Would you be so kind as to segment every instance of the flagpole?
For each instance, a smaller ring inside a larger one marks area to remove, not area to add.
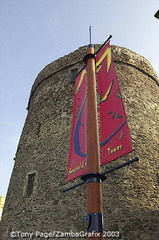
[[[87,216],[91,224],[90,229],[89,227],[88,232],[94,231],[95,232],[100,232],[100,236],[96,234],[94,235],[98,237],[93,237],[93,239],[103,239],[102,234],[103,230],[102,201],[102,197],[101,180],[99,176],[100,172],[100,156],[99,143],[98,124],[97,105],[96,82],[95,58],[95,57],[93,44],[88,46],[87,55],[85,56],[85,60],[87,63],[87,175],[86,173],[87,178],[86,183],[87,183],[86,188],[86,202],[87,200],[86,206]],[[86,238],[90,240],[90,237]]]

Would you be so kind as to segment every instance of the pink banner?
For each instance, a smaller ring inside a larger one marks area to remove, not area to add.
[[[100,112],[100,136],[101,158],[101,166],[116,159],[132,151],[131,139],[126,118],[124,107],[120,90],[115,68],[114,62],[112,58],[111,51],[110,43],[106,43],[99,51],[96,56],[96,69],[98,85],[98,93],[100,96],[99,108]],[[86,120],[87,110],[87,87],[86,66],[75,79],[75,88],[73,109],[72,122],[71,136],[69,152],[67,172],[67,181],[70,181],[86,173],[87,159],[87,124]]]
[[[97,53],[96,60],[96,66],[98,82],[98,93],[100,96],[100,101],[99,105],[100,111],[100,135],[101,141],[100,139],[101,153],[101,166],[124,155],[132,151],[132,145],[125,112],[121,94],[117,77],[114,62],[111,55],[111,48],[109,42],[102,47],[102,49]]]
[[[87,86],[86,88],[87,81],[86,72],[86,68],[84,68],[80,74],[75,78],[75,87],[74,102],[73,109],[72,122],[71,137],[70,144],[68,161],[67,174],[67,181],[70,181],[86,173],[86,154],[87,148],[86,141],[86,107],[87,101],[86,96],[86,92]]]

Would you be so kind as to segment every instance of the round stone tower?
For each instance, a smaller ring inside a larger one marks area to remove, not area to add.
[[[85,185],[61,194],[61,190],[80,181],[78,179],[66,185],[65,180],[68,152],[74,89],[73,75],[83,67],[83,58],[86,53],[86,47],[82,47],[74,52],[51,63],[40,72],[35,81],[32,88],[28,105],[28,113],[24,127],[21,136],[16,154],[14,167],[11,178],[3,213],[2,220],[0,224],[0,239],[4,240],[15,239],[20,239],[24,236],[28,239],[43,239],[48,237],[50,232],[58,231],[61,232],[76,232],[85,231],[82,219],[85,214]],[[120,237],[117,239],[130,240],[155,240],[159,239],[159,210],[158,206],[159,202],[158,195],[159,175],[157,172],[158,166],[159,144],[159,81],[150,63],[143,57],[127,49],[120,47],[112,46],[113,55],[126,110],[131,135],[135,151],[125,156],[102,167],[103,171],[124,162],[135,156],[139,157],[140,161],[129,166],[116,171],[108,175],[107,179],[103,184],[103,199],[104,231],[111,233],[116,232],[120,232]]]

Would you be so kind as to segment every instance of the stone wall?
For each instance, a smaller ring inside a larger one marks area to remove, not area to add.
[[[82,219],[85,214],[85,186],[79,187],[66,193],[61,193],[61,190],[80,181],[78,179],[66,185],[65,180],[69,142],[74,84],[71,83],[71,70],[80,69],[84,66],[82,60],[86,52],[86,47],[83,47],[66,56],[51,63],[40,72],[35,81],[32,88],[28,105],[28,113],[19,143],[15,159],[15,163],[11,178],[4,209],[2,221],[0,224],[0,239],[5,240],[11,239],[8,234],[13,230],[27,233],[60,231],[63,232],[69,231],[78,232],[84,230]],[[159,81],[149,62],[143,57],[127,49],[121,47],[113,46],[112,49],[118,76],[127,114],[133,145],[136,151],[121,158],[102,167],[102,171],[122,163],[135,155],[139,157],[140,161],[110,174],[107,179],[103,184],[103,197],[104,231],[119,231],[121,236],[117,239],[130,240],[155,240],[159,239],[159,224],[158,193],[159,175],[157,172],[159,150]],[[28,174],[35,172],[34,186],[32,196],[26,196],[26,191],[28,180]],[[13,239],[20,239],[16,237]]]

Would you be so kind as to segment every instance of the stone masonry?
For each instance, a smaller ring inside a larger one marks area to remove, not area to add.
[[[80,181],[78,179],[66,184],[65,181],[69,142],[74,89],[74,85],[71,81],[71,77],[72,71],[76,69],[80,70],[83,66],[83,58],[86,53],[86,47],[82,47],[77,50],[51,63],[40,72],[35,81],[32,88],[28,105],[28,113],[16,153],[14,167],[11,178],[3,213],[2,220],[0,223],[0,240],[21,239],[30,239],[29,235],[24,238],[17,235],[11,236],[9,232],[16,231],[23,233],[47,233],[55,231],[66,232],[70,231],[75,232],[85,231],[82,219],[85,214],[85,185],[65,193],[61,193],[61,190]],[[159,183],[158,162],[159,152],[159,81],[157,76],[149,62],[143,57],[125,48],[112,46],[113,55],[126,110],[133,146],[137,150],[125,156],[102,167],[102,171],[122,163],[136,156],[140,157],[140,161],[109,174],[107,179],[103,184],[103,197],[104,231],[109,231],[108,239],[114,239],[109,237],[110,232],[120,232],[120,237],[116,239],[129,240],[159,240],[159,204],[158,191]],[[28,175],[34,173],[33,193],[27,196]],[[46,239],[41,235],[40,239]],[[39,239],[34,236],[32,239]]]

